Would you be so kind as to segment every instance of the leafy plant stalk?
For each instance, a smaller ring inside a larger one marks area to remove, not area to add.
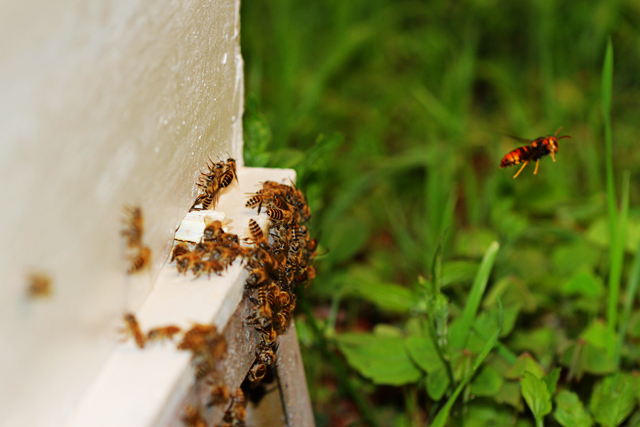
[[[432,427],[444,427],[445,424],[449,416],[451,409],[457,398],[463,390],[466,385],[471,379],[486,357],[491,351],[498,340],[502,328],[503,320],[503,310],[501,300],[498,299],[500,314],[500,323],[497,331],[493,335],[490,340],[486,342],[481,352],[474,363],[472,368],[463,379],[453,393],[445,405],[438,413],[431,426]]]
[[[640,243],[637,248],[633,265],[629,276],[625,301],[618,334],[615,358],[616,366],[619,367],[621,354],[625,336],[627,331],[631,316],[633,305],[636,298],[639,282],[640,284]]]
[[[602,78],[602,92],[603,110],[605,130],[605,140],[606,154],[605,158],[607,175],[607,187],[609,223],[610,247],[610,263],[608,305],[607,312],[608,328],[612,334],[615,330],[617,319],[617,304],[619,293],[621,266],[621,261],[617,254],[621,245],[618,239],[618,223],[614,182],[612,146],[611,111],[613,76],[613,49],[611,39],[607,42]],[[615,343],[609,341],[607,348],[609,354],[613,356]]]

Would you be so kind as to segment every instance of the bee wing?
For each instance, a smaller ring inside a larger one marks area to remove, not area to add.
[[[501,133],[501,135],[508,137],[517,141],[523,142],[524,143],[529,144],[534,140],[514,136],[509,134]]]

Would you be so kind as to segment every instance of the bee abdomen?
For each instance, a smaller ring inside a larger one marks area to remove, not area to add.
[[[530,149],[527,145],[516,149],[506,154],[502,160],[500,166],[502,168],[522,163],[522,162],[527,160]]]

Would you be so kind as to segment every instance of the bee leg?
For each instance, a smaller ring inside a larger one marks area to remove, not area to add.
[[[536,162],[536,167],[534,173],[534,175],[537,175],[539,164],[539,160],[540,162],[539,158]]]
[[[555,153],[554,152],[550,152],[550,154],[553,160],[553,162],[556,162],[555,155]]]
[[[530,161],[525,161],[521,168],[520,169],[514,176],[513,178],[515,179],[522,171],[528,163]]]

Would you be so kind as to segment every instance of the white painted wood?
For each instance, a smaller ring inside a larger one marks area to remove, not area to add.
[[[189,362],[189,353],[179,351],[170,343],[159,344],[140,350],[130,341],[118,346],[113,350],[106,364],[82,400],[68,427],[101,426],[138,427],[153,426],[165,411],[178,411],[182,408],[167,408],[168,401],[178,405],[181,401],[177,396],[185,396],[194,383]],[[192,274],[179,275],[174,263],[166,265],[162,268],[151,293],[136,315],[143,331],[156,327],[174,324],[188,329],[192,323],[215,323],[221,332],[240,303],[247,273],[237,260],[223,276],[200,277],[194,280]],[[232,185],[221,196],[215,215],[232,219],[237,228],[231,231],[242,237],[248,237],[245,230],[251,217],[266,225],[266,213],[257,214],[257,210],[245,208],[248,193],[253,192],[262,187],[260,183],[267,180],[288,183],[290,178],[295,179],[295,171],[283,169],[241,168],[238,172],[240,186]],[[253,360],[254,354],[247,354],[247,360]],[[239,373],[242,379],[247,371]]]
[[[145,300],[169,252],[175,230],[198,194],[195,181],[207,157],[232,155],[242,164],[242,134],[243,80],[239,40],[239,0],[64,0],[56,1],[28,0],[21,2],[4,2],[0,14],[0,231],[0,393],[0,426],[65,426],[81,398],[118,344],[118,330],[124,310],[137,310]],[[153,252],[151,269],[135,276],[127,276],[121,231],[124,204],[141,205],[146,219],[145,242]],[[53,296],[35,301],[26,298],[27,275],[32,271],[43,271],[53,278]]]

